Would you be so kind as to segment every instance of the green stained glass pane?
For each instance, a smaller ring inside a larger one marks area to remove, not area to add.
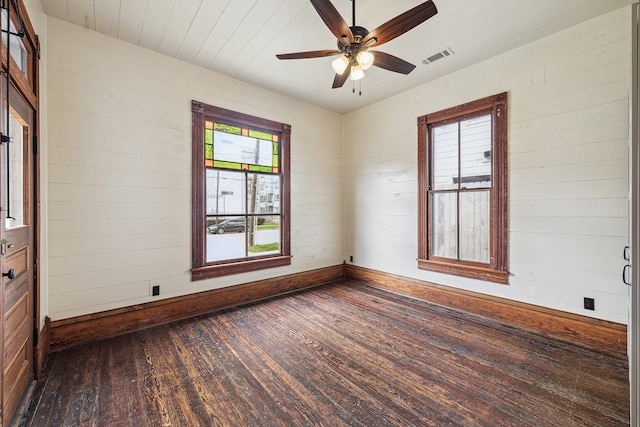
[[[260,131],[256,130],[250,129],[248,133],[249,137],[271,141],[272,139],[272,134],[270,133]]]
[[[227,133],[239,135],[241,134],[241,128],[239,127],[227,125],[226,124],[214,123],[214,130],[215,130]]]
[[[205,159],[212,159],[213,157],[213,131],[209,129],[205,129]]]
[[[273,168],[271,167],[265,166],[249,165],[249,169],[250,171],[269,172],[273,172]]]
[[[214,167],[224,168],[231,169],[235,169],[239,170],[243,167],[240,163],[232,162],[221,161],[215,160],[214,163]]]
[[[278,152],[279,146],[278,142],[275,142],[275,140],[272,144],[272,150],[273,158],[272,163],[275,168],[279,167],[279,160],[278,162],[279,157]]]

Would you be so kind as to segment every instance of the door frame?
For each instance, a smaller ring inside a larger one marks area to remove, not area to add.
[[[33,198],[33,238],[31,243],[33,280],[33,364],[34,374],[37,378],[42,369],[46,355],[48,351],[47,345],[48,339],[42,340],[42,336],[46,336],[46,325],[40,324],[40,275],[39,270],[40,248],[40,199],[40,160],[38,146],[38,140],[40,132],[39,95],[39,70],[40,44],[24,4],[23,0],[10,0],[11,20],[17,28],[21,28],[25,32],[22,41],[28,51],[26,76],[22,72],[13,58],[8,59],[8,51],[4,44],[0,41],[0,68],[6,73],[8,68],[12,88],[16,90],[33,110],[33,127],[31,131],[33,147],[33,154],[29,160],[33,166],[33,188],[29,195]],[[0,259],[0,268],[4,269],[4,263]],[[8,0],[2,0],[3,6]],[[4,233],[0,238],[5,238]],[[40,329],[45,326],[45,331]]]

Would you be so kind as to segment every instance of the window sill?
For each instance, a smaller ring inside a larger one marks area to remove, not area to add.
[[[509,275],[508,271],[497,270],[485,267],[449,263],[422,259],[418,259],[418,268],[424,270],[432,271],[440,273],[459,276],[474,279],[492,282],[507,285]]]
[[[226,264],[213,265],[195,268],[191,269],[192,275],[192,281],[202,280],[235,274],[283,266],[291,264],[291,256],[286,255],[268,258],[264,258],[255,260],[240,261]]]

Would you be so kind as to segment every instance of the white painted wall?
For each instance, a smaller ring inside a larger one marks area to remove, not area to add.
[[[345,259],[352,255],[356,265],[437,283],[627,324],[627,287],[621,282],[622,250],[627,241],[628,119],[628,98],[630,71],[630,8],[624,8],[600,17],[349,114],[345,118],[344,163],[345,205]],[[509,183],[509,258],[510,284],[506,286],[417,270],[417,117],[504,91],[508,91]],[[596,311],[583,310],[583,297],[595,298]]]
[[[161,285],[161,298],[170,297],[339,264],[343,262],[342,167],[342,117],[338,114],[305,104],[49,17],[47,30],[48,54],[48,191],[49,301],[48,314],[54,320],[151,301],[150,282]],[[293,258],[291,266],[197,282],[190,281],[191,239],[191,99],[291,125],[292,211],[291,245]]]

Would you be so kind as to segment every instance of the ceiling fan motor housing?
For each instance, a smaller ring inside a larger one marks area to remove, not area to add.
[[[353,34],[354,42],[350,43],[347,36],[345,34],[342,39],[338,39],[337,42],[338,49],[348,57],[351,58],[356,56],[360,51],[363,47],[363,41],[370,32],[365,28],[360,26],[353,26],[349,28]]]

